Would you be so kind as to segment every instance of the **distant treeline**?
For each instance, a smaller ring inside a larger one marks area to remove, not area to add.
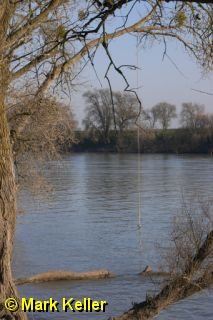
[[[84,95],[86,104],[85,113],[85,117],[83,121],[84,131],[80,131],[76,132],[76,137],[79,141],[78,145],[73,146],[73,151],[124,152],[163,153],[212,153],[213,147],[213,113],[206,113],[204,105],[188,102],[182,103],[182,108],[178,116],[175,105],[165,102],[160,102],[150,109],[142,108],[139,101],[136,96],[128,92],[111,92],[106,89],[87,91]],[[173,118],[179,120],[180,128],[176,129],[170,129]],[[138,140],[138,127],[140,128]]]
[[[87,131],[76,131],[76,137],[79,144],[74,145],[72,150],[75,152],[105,152],[136,153],[139,151],[142,153],[206,153],[213,154],[213,130],[201,129],[192,130],[184,128],[179,128],[177,129],[169,129],[165,130],[161,129],[140,129],[139,144],[138,143],[138,134],[136,129],[132,130],[127,130],[121,133],[117,133],[113,130],[110,131],[109,137],[109,141],[107,142],[100,138],[89,136]]]

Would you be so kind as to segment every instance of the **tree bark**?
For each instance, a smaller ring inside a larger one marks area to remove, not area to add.
[[[136,304],[128,311],[120,316],[112,317],[108,320],[147,320],[152,319],[169,306],[179,301],[188,297],[197,292],[210,287],[213,283],[213,272],[211,271],[206,273],[195,281],[190,281],[189,279],[182,277],[177,278],[163,288],[161,292],[157,296],[148,298],[144,301],[140,303]]]
[[[9,298],[15,298],[19,300],[18,296],[12,276],[11,265],[12,248],[15,230],[16,216],[16,189],[14,169],[9,129],[6,116],[5,105],[5,98],[7,90],[8,76],[9,76],[7,64],[0,56],[0,319],[11,320],[13,319],[18,320],[23,320],[27,319],[26,315],[19,310],[13,313],[5,308],[5,300]]]

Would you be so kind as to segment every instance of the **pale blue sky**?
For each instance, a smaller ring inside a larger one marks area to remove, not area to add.
[[[143,102],[144,109],[151,107],[157,103],[162,101],[166,101],[176,105],[178,113],[180,111],[182,102],[195,102],[204,104],[207,112],[213,112],[213,96],[199,93],[190,89],[192,88],[213,93],[213,73],[204,76],[201,69],[189,55],[184,50],[182,46],[173,41],[168,42],[167,52],[171,58],[176,64],[180,71],[177,70],[170,60],[166,56],[162,62],[163,50],[163,45],[156,44],[145,49],[143,48],[136,49],[136,38],[128,35],[113,41],[110,46],[110,50],[117,65],[126,64],[132,64],[137,65],[137,61],[141,69],[139,72],[127,70],[126,74],[130,83],[133,87],[137,86],[137,76],[139,85],[141,88],[138,93]],[[72,97],[72,102],[73,108],[80,126],[81,121],[84,116],[84,111],[85,103],[82,97],[84,91],[102,87],[96,77],[95,73],[89,64],[82,73],[79,81],[85,81],[84,85],[79,87],[78,92],[74,93]],[[104,79],[104,75],[107,67],[107,60],[103,49],[100,48],[95,59],[95,68],[102,83],[103,87],[107,87],[107,83]],[[122,78],[115,73],[111,73],[111,81],[113,86],[113,90],[123,90],[124,86]],[[178,125],[176,120],[172,126]]]

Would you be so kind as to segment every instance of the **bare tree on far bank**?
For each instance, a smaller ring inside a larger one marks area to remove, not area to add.
[[[194,103],[183,103],[182,105],[182,109],[180,115],[180,121],[184,129],[185,128],[194,130],[198,129],[207,128],[213,128],[212,122],[213,123],[212,117],[213,118],[212,114],[209,114],[205,112],[205,107],[202,105]]]
[[[144,110],[143,111],[143,116],[145,123],[148,122],[148,126],[146,127],[153,129],[155,128],[158,120],[158,110],[155,106],[150,109]]]
[[[159,123],[164,130],[168,129],[171,124],[172,119],[176,118],[177,117],[176,110],[176,106],[168,103],[166,102],[160,102],[151,109],[152,124],[154,125],[154,123],[159,122]]]
[[[101,139],[105,143],[110,143],[110,132],[113,130],[118,130],[119,133],[123,133],[123,131],[134,127],[136,122],[139,111],[139,105],[138,101],[136,97],[130,93],[113,92],[112,95],[108,89],[102,89],[100,90],[89,91],[84,94],[86,101],[86,116],[83,122],[86,130],[89,134],[89,135],[95,139]],[[112,105],[112,96],[113,98],[113,108]]]
[[[111,98],[109,90],[103,90],[88,91],[83,95],[85,99],[86,103],[86,116],[83,123],[87,132],[96,139],[101,138],[104,143],[109,143],[110,139],[110,131],[112,126],[113,118],[111,106]]]
[[[138,124],[137,122],[138,118],[140,115],[140,106],[136,96],[129,93],[114,92],[115,117],[116,124],[120,133],[124,132],[126,130],[135,128]]]
[[[176,110],[176,106],[168,103],[166,102],[160,102],[154,106],[150,109],[147,109],[143,110],[143,119],[145,123],[145,126],[151,129],[152,129],[156,128],[157,124],[161,124],[160,125],[163,130],[168,129],[171,123],[172,119],[176,118],[177,117]]]

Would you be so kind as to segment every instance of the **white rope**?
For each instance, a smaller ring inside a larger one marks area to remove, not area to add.
[[[141,147],[141,143],[140,128],[142,127],[141,118],[141,114],[139,114],[139,117],[137,123],[137,150],[137,174],[138,202],[138,210],[137,225],[138,241],[138,245],[140,260],[139,258],[140,264],[140,271],[143,265],[143,250],[142,229],[142,205],[141,201],[142,179],[141,175],[142,171]],[[141,70],[139,64],[139,38],[137,35],[136,58],[137,69],[136,73],[137,75],[136,81],[137,91],[138,97],[140,94],[139,90],[140,86],[140,81],[139,77]],[[141,111],[141,106],[138,102],[138,113],[142,112]]]
[[[137,222],[138,229],[141,229],[142,226],[141,221],[141,150],[140,145],[141,141],[140,136],[141,118],[141,115],[139,115],[137,129],[137,147],[138,151],[137,158],[138,184],[138,224]],[[137,37],[136,56],[137,71],[136,72],[137,76],[136,80],[137,90],[139,89],[139,74],[140,70],[139,65],[139,38]],[[138,114],[140,111],[140,106],[138,103]]]

